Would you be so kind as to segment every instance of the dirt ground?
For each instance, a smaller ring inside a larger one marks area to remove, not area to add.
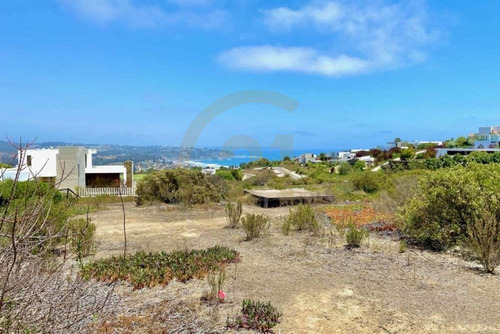
[[[240,251],[242,262],[228,267],[225,288],[229,301],[217,307],[206,305],[200,299],[209,286],[205,280],[193,280],[186,283],[174,282],[167,286],[135,291],[124,283],[117,287],[117,292],[122,299],[118,313],[125,317],[150,321],[175,322],[182,317],[184,324],[168,327],[168,333],[216,333],[225,331],[225,321],[240,309],[241,301],[247,298],[270,301],[283,313],[282,322],[274,330],[280,333],[500,333],[500,275],[488,275],[480,273],[478,265],[464,260],[452,254],[439,254],[412,249],[400,254],[398,241],[372,234],[369,241],[360,249],[346,250],[341,235],[326,233],[321,237],[313,237],[303,233],[293,232],[285,237],[280,230],[280,217],[288,213],[288,208],[264,209],[252,206],[243,207],[245,213],[263,213],[272,218],[273,224],[265,236],[249,242],[244,241],[244,231],[224,228],[227,223],[222,207],[187,209],[164,205],[137,207],[132,203],[126,203],[126,214],[128,245],[130,251],[141,250],[147,251],[200,248],[224,245]],[[123,218],[120,204],[111,206],[92,215],[92,221],[97,224],[98,258],[123,252]],[[144,320],[147,313],[157,312],[158,316]]]

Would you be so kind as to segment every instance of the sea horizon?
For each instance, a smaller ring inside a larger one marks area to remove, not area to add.
[[[197,159],[192,161],[202,167],[230,167],[234,166],[239,167],[242,163],[246,163],[263,158],[270,160],[270,161],[281,160],[286,156],[288,156],[292,159],[295,157],[305,153],[313,153],[318,155],[321,153],[330,153],[342,151],[345,149],[292,149],[293,154],[283,154],[279,148],[272,148],[268,147],[259,149],[262,154],[251,154],[246,150],[235,150],[234,156],[229,158],[213,159]]]

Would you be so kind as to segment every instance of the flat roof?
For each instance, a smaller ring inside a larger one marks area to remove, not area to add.
[[[329,195],[316,193],[305,189],[299,188],[290,188],[292,189],[274,190],[276,189],[266,190],[245,190],[245,192],[257,197],[267,198],[271,199],[290,198],[320,197],[331,196]]]

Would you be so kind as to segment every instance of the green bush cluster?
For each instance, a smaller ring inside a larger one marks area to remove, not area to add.
[[[400,214],[403,224],[403,231],[417,242],[425,246],[435,249],[444,249],[455,244],[459,241],[465,241],[468,225],[484,216],[486,209],[492,211],[492,215],[500,221],[500,164],[485,164],[471,163],[466,166],[459,166],[439,170],[425,175],[420,181],[416,195],[402,209]]]
[[[352,168],[352,166],[347,162],[341,162],[339,166],[339,174],[342,175],[346,175],[351,172]]]
[[[280,162],[281,161],[271,161],[265,158],[260,158],[260,159],[246,163],[241,163],[240,166],[241,169],[254,168],[261,167],[265,167],[278,166]]]
[[[369,237],[369,233],[366,229],[358,227],[353,223],[350,223],[347,227],[345,233],[346,242],[348,247],[351,248],[359,248],[364,240]]]
[[[361,173],[355,176],[352,180],[354,187],[358,190],[364,191],[366,193],[374,193],[382,188],[387,185],[389,179],[387,177],[384,173],[380,172],[374,172],[368,171],[370,172]]]
[[[292,227],[299,231],[307,231],[317,233],[320,227],[318,220],[316,219],[316,215],[312,207],[309,205],[300,204],[295,208],[290,210],[289,215],[283,220],[282,230],[285,235],[287,235]]]
[[[391,161],[385,168],[394,171],[408,170],[421,169],[436,170],[444,168],[448,168],[458,166],[467,166],[468,164],[475,163],[483,164],[500,163],[500,152],[491,153],[483,152],[474,152],[469,155],[464,156],[460,154],[456,154],[452,156],[447,155],[437,158],[430,158],[413,160]]]
[[[223,246],[217,246],[204,250],[181,250],[170,252],[151,253],[139,252],[126,257],[120,256],[97,260],[84,265],[81,270],[81,274],[84,279],[89,279],[93,278],[98,280],[110,282],[121,281],[128,281],[137,289],[159,285],[166,285],[173,279],[185,282],[194,278],[203,278],[210,272],[218,269],[225,264],[238,262],[240,259],[238,252]]]
[[[68,245],[80,256],[88,255],[94,247],[95,225],[83,219],[74,219],[75,214],[80,213],[76,206],[77,201],[73,198],[65,199],[59,191],[42,182],[30,181],[21,181],[14,184],[13,180],[0,181],[0,213],[8,215],[17,215],[19,221],[31,220],[33,225],[29,237],[45,241],[39,243],[34,251],[39,252],[50,250],[62,245]],[[11,232],[12,222],[8,218],[1,228],[0,233],[6,234]],[[29,231],[17,231],[22,234]]]
[[[18,182],[14,188],[14,180],[10,179],[0,182],[0,206],[6,205],[12,194],[12,191],[16,191],[12,197],[13,201],[38,199],[44,197],[50,197],[55,203],[59,203],[62,199],[61,193],[47,184],[42,182],[30,181],[22,181]]]
[[[246,240],[249,241],[260,236],[263,232],[267,230],[269,226],[269,222],[267,217],[263,215],[255,214],[246,214],[241,220],[243,229],[246,233]]]
[[[243,177],[243,174],[240,169],[233,169],[221,168],[216,171],[216,175],[227,181],[241,181]]]
[[[154,201],[161,201],[167,203],[180,203],[188,205],[201,204],[220,201],[226,192],[224,180],[217,176],[210,177],[202,173],[198,170],[184,169],[175,169],[171,170],[163,170],[154,172],[147,175],[138,182],[136,194],[137,194],[137,204]]]
[[[231,328],[240,328],[250,330],[255,330],[264,333],[272,333],[272,328],[276,326],[280,322],[281,314],[270,302],[267,303],[259,301],[247,300],[243,300],[241,314],[231,321],[229,319],[227,325]]]

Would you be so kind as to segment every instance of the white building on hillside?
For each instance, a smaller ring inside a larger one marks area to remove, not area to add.
[[[334,162],[344,162],[348,161],[352,159],[356,156],[355,152],[346,151],[343,151],[339,152],[333,152],[331,161]]]
[[[485,127],[480,127],[479,132],[474,135],[480,139],[476,140],[474,144],[474,148],[478,149],[495,148],[500,148],[500,126],[489,126]]]
[[[322,162],[316,158],[318,157],[313,153],[305,153],[295,158],[295,161],[299,162],[300,164],[304,164],[308,162],[314,162],[312,163],[318,162]]]
[[[79,146],[61,146],[61,147],[46,149],[29,149],[24,152],[22,157],[18,153],[18,167],[5,170],[3,174],[3,179],[14,178],[20,165],[21,172],[20,181],[36,179],[53,184],[57,184],[60,189],[67,188],[73,190],[77,188],[89,188],[118,187],[125,186],[132,187],[133,183],[133,173],[132,162],[127,162],[123,165],[93,166],[92,156],[97,151]]]
[[[442,148],[436,149],[437,155],[435,156],[440,157],[446,155],[453,155],[457,154],[466,155],[470,154],[474,152],[484,152],[491,153],[500,152],[500,126],[489,126],[485,127],[480,127],[478,133],[474,134],[474,136],[480,138],[474,142],[474,147],[464,148]]]

